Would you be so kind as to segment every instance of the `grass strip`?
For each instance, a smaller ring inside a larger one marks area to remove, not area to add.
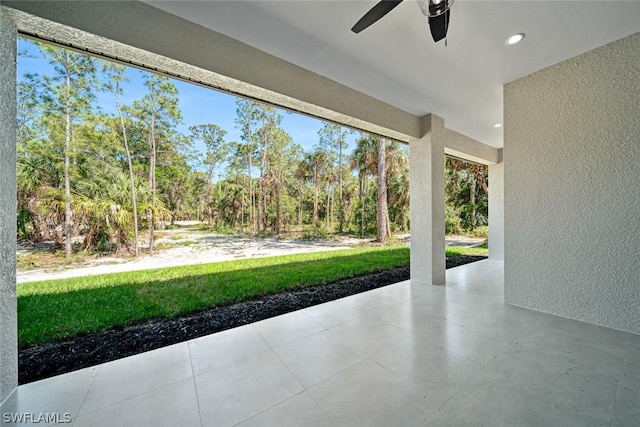
[[[446,257],[453,257],[463,255],[488,255],[488,249],[481,247],[457,247],[447,247],[445,251]]]
[[[22,348],[104,330],[117,326],[124,326],[160,316],[174,317],[195,311],[308,286],[320,285],[343,279],[409,265],[409,247],[370,247],[344,250],[290,255],[175,267],[25,283],[18,285],[18,310],[19,344]],[[445,252],[447,257],[469,254],[486,255],[489,250],[481,248],[448,247]]]
[[[18,286],[18,310],[19,344],[21,348],[108,329],[117,326],[124,326],[160,316],[173,317],[195,311],[303,287],[319,285],[347,278],[384,270],[409,264],[409,247],[375,247],[261,258],[129,272],[65,279],[23,283]]]

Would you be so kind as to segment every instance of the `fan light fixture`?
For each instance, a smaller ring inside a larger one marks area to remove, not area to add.
[[[445,46],[447,31],[449,26],[451,13],[450,9],[455,0],[417,0],[418,5],[424,15],[428,17],[429,29],[435,43],[445,38]],[[373,24],[386,15],[399,5],[404,0],[381,0],[362,17],[351,29],[355,33],[359,33]]]
[[[419,6],[423,14],[428,17],[435,17],[439,16],[449,10],[451,6],[455,0],[417,0]]]
[[[498,128],[502,127],[502,124],[498,123],[493,126],[494,128]]]
[[[508,38],[507,39],[505,43],[508,46],[514,45],[520,42],[525,38],[525,34],[523,33],[519,33],[514,35],[513,35]]]

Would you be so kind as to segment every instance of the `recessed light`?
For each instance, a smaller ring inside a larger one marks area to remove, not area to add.
[[[506,45],[510,46],[518,43],[524,39],[525,35],[524,33],[519,33],[509,37],[506,41]]]
[[[503,125],[499,123],[496,124],[492,127],[497,128],[499,128]]]

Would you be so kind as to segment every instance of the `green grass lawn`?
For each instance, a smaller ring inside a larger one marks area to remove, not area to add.
[[[484,247],[474,247],[470,248],[464,247],[447,247],[445,251],[446,257],[453,257],[461,255],[488,255],[488,249]]]
[[[21,348],[103,330],[116,326],[127,325],[159,316],[172,317],[190,312],[302,287],[319,285],[350,277],[409,265],[409,247],[372,247],[262,258],[148,270],[36,282],[23,283],[18,286],[19,344]],[[482,249],[447,248],[447,257],[462,253],[481,253]]]
[[[409,264],[409,247],[392,247],[388,248],[364,248],[233,261],[65,279],[25,283],[18,286],[19,346],[23,347],[107,329],[117,325],[125,325],[159,316],[171,317],[193,311],[293,289],[327,283],[346,278]]]

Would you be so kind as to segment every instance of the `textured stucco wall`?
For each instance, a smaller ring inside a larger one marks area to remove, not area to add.
[[[17,385],[17,314],[16,291],[16,99],[16,30],[12,21],[0,9],[0,403],[10,394]]]
[[[640,33],[627,37],[505,85],[505,149],[505,301],[512,304],[639,334],[640,324]]]
[[[412,283],[431,284],[440,284],[445,282],[446,263],[445,258],[445,215],[444,168],[444,148],[445,134],[444,119],[434,115],[427,115],[423,120],[423,130],[425,135],[421,138],[409,142],[410,172],[411,224],[411,245],[410,274]]]
[[[489,258],[493,260],[504,260],[504,162],[489,165],[488,183],[489,189],[489,237],[488,241],[489,245]]]

